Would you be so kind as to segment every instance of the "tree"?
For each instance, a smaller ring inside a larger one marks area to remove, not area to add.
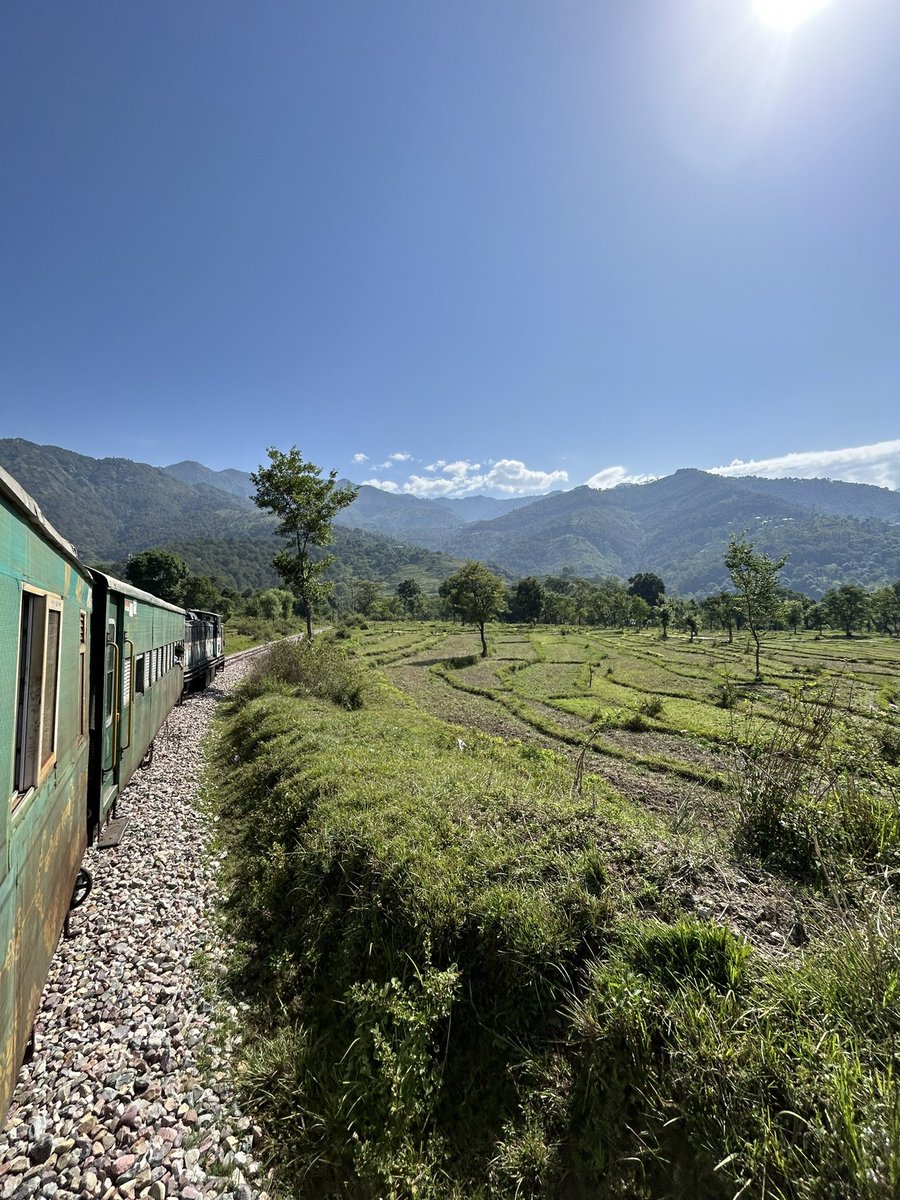
[[[257,604],[259,615],[264,619],[270,621],[281,619],[288,619],[292,616],[294,598],[292,593],[285,589],[272,588],[261,591],[257,598]]]
[[[415,615],[420,606],[422,591],[420,585],[413,579],[409,578],[401,581],[396,588],[396,595],[400,600],[407,614],[411,617]]]
[[[891,584],[876,591],[871,598],[873,614],[877,625],[883,632],[895,635],[900,635],[900,579]]]
[[[727,630],[729,643],[733,643],[733,632],[737,617],[735,596],[731,593],[722,590],[716,597],[716,614],[721,625]]]
[[[843,629],[847,638],[852,637],[853,630],[865,616],[869,597],[862,587],[852,584],[844,584],[826,593],[821,602],[829,624],[836,625]]]
[[[651,607],[647,601],[638,595],[634,594],[630,598],[629,608],[631,621],[635,624],[639,633],[651,615]]]
[[[746,614],[748,626],[755,643],[755,677],[758,682],[762,679],[760,664],[761,629],[772,617],[779,603],[778,574],[787,560],[786,554],[775,561],[766,554],[754,551],[754,543],[741,536],[732,536],[729,540],[724,562],[736,590],[741,596]]]
[[[803,603],[799,600],[789,600],[784,607],[784,617],[785,621],[796,637],[798,629],[803,620],[804,612]]]
[[[223,606],[223,597],[216,583],[208,576],[191,574],[186,585],[183,602],[186,608],[210,612],[220,612]]]
[[[540,620],[544,603],[544,590],[539,580],[533,577],[526,577],[518,582],[512,597],[511,609],[515,620],[534,623]]]
[[[184,605],[191,573],[187,565],[181,557],[169,551],[152,549],[137,554],[130,558],[125,567],[125,579],[134,586],[178,606]]]
[[[273,562],[274,567],[299,599],[305,614],[308,639],[313,637],[313,611],[329,594],[331,587],[322,577],[334,558],[328,554],[315,560],[311,550],[329,545],[333,539],[332,522],[337,513],[355,500],[359,489],[351,484],[337,485],[337,471],[332,470],[324,480],[319,467],[304,460],[295,446],[286,455],[273,448],[267,450],[270,466],[262,466],[249,477],[256,490],[253,498],[256,505],[274,514],[279,521],[277,532],[290,546],[277,554]]]
[[[654,573],[638,573],[628,579],[628,594],[641,597],[650,607],[657,607],[661,602],[666,589],[664,581]]]
[[[668,636],[668,628],[674,614],[672,607],[668,602],[665,602],[658,607],[657,611],[660,624],[662,628],[661,640],[667,640]]]
[[[439,594],[446,598],[453,611],[457,613],[463,622],[477,625],[481,637],[482,657],[487,657],[488,649],[485,634],[485,623],[500,612],[505,604],[506,591],[504,581],[480,562],[468,560],[460,570],[446,579],[440,586]]]
[[[365,579],[356,580],[354,606],[356,611],[367,617],[371,615],[381,593],[381,584],[377,581]]]

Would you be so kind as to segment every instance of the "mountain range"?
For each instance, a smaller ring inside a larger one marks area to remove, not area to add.
[[[405,572],[435,579],[447,574],[464,557],[482,560],[512,579],[528,574],[627,577],[639,571],[654,571],[681,595],[706,594],[728,582],[722,560],[727,537],[745,532],[766,553],[790,556],[781,578],[786,585],[816,597],[842,581],[875,587],[900,577],[900,492],[831,480],[736,478],[685,469],[651,482],[600,491],[584,486],[531,499],[473,496],[460,499],[425,499],[362,485],[357,500],[338,516],[335,549],[347,570],[362,576],[395,578]],[[239,470],[214,471],[193,460],[159,468],[118,458],[95,459],[55,447],[12,439],[0,440],[0,463],[35,497],[50,521],[92,561],[120,560],[148,546],[178,546],[193,569],[219,575],[243,587],[271,583],[272,521],[253,506],[251,476]]]

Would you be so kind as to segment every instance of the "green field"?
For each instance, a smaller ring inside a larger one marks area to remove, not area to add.
[[[669,637],[591,629],[494,625],[484,660],[477,633],[454,624],[373,624],[280,652],[231,703],[214,748],[210,790],[222,833],[228,925],[238,942],[228,986],[245,1005],[250,1029],[236,1075],[245,1102],[264,1125],[270,1157],[289,1193],[358,1197],[734,1197],[889,1197],[900,1193],[900,951],[895,893],[900,877],[900,644],[889,639],[773,635],[765,640],[761,684],[746,639]]]

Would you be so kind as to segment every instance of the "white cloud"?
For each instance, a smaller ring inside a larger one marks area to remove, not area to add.
[[[606,490],[626,483],[637,484],[653,481],[657,476],[644,474],[636,475],[629,474],[626,468],[622,466],[612,466],[600,470],[586,481],[587,486],[599,490]]]
[[[709,468],[710,472],[726,476],[746,476],[810,478],[821,477],[845,481],[871,484],[892,489],[900,488],[900,438],[864,446],[835,450],[794,452],[764,460],[734,460],[729,465]]]
[[[368,461],[369,456],[363,453],[355,453],[352,457],[352,461],[356,464],[361,464]]]
[[[376,478],[371,478],[362,481],[362,485],[375,487],[388,492],[395,493],[400,491],[400,485],[393,481],[389,480],[384,480]]]
[[[389,455],[389,459],[394,462],[401,462],[410,460],[413,456],[409,453],[405,452],[396,452]]]
[[[401,492],[421,497],[444,497],[457,498],[476,493],[491,493],[505,496],[539,495],[569,480],[566,471],[542,471],[529,468],[520,460],[500,459],[483,469],[481,464],[460,460],[449,462],[438,460],[424,469],[439,474],[430,476],[412,474],[403,485],[376,479],[366,480],[368,484],[393,492]]]

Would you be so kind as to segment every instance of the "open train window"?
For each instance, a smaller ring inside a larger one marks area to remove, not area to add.
[[[17,798],[39,783],[50,769],[56,757],[62,606],[62,597],[25,590],[22,596],[14,768],[13,781]]]
[[[141,695],[145,690],[145,664],[146,658],[144,654],[139,654],[135,660],[135,692]]]

